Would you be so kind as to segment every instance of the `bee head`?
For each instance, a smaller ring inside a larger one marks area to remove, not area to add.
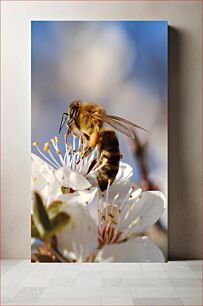
[[[68,125],[70,125],[71,124],[75,117],[78,112],[80,104],[80,101],[78,100],[74,100],[70,105],[68,111],[68,118],[69,116]]]
[[[78,111],[80,105],[80,101],[78,100],[74,100],[70,105],[68,109],[68,112],[63,113],[61,120],[59,131],[60,134],[61,130],[66,122],[68,117],[68,124],[66,125],[70,126],[76,115]],[[65,120],[64,118],[65,116]]]

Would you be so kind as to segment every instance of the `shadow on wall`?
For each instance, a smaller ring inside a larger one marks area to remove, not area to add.
[[[169,75],[168,112],[169,120],[168,124],[169,138],[169,142],[168,146],[169,150],[168,172],[169,196],[169,210],[168,214],[169,222],[169,244],[168,248],[169,260],[184,259],[200,259],[202,254],[201,237],[202,233],[201,228],[201,214],[200,186],[195,184],[200,180],[197,170],[193,175],[192,187],[191,184],[191,176],[190,169],[191,165],[187,167],[188,156],[191,152],[191,158],[193,158],[192,153],[192,140],[190,144],[191,135],[186,135],[185,124],[191,124],[184,116],[184,110],[188,102],[184,99],[182,94],[185,90],[185,84],[182,79],[184,66],[183,57],[184,48],[183,43],[183,37],[185,34],[172,27],[169,27]],[[191,101],[191,103],[197,103],[195,102]]]

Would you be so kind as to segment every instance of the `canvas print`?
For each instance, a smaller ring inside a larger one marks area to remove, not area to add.
[[[88,263],[109,262],[167,262],[167,84],[168,25],[166,21],[31,21],[31,114],[32,118],[31,135],[32,140],[31,163],[31,262],[65,262],[69,263],[84,262]]]

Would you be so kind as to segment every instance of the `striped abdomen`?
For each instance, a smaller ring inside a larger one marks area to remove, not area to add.
[[[98,146],[100,165],[104,164],[103,165],[97,172],[97,178],[98,184],[101,190],[102,191],[106,190],[108,186],[108,184],[112,184],[118,172],[119,168],[119,162],[121,157],[119,148],[119,144],[115,131],[112,129],[103,128],[100,133],[100,136]]]

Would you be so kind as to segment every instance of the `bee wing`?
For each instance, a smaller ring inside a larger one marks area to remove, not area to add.
[[[148,132],[148,130],[128,120],[117,116],[107,116],[110,118],[118,122],[122,122],[122,123],[127,125],[125,126],[129,126],[130,124],[130,126],[144,130],[146,132]]]
[[[115,116],[104,115],[100,115],[96,114],[98,115],[92,115],[94,116],[98,119],[110,125],[114,128],[127,136],[132,139],[136,138],[133,130],[133,127],[138,128],[145,130],[145,129],[125,119]]]

